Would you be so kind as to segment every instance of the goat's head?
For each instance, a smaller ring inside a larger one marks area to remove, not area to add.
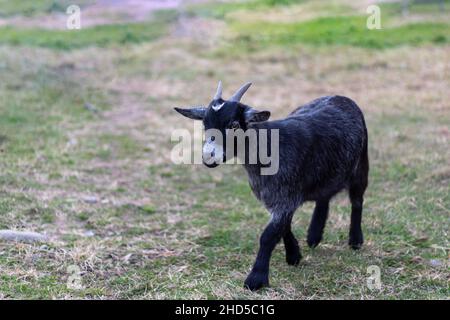
[[[231,130],[241,129],[245,132],[248,128],[250,123],[265,121],[269,119],[270,115],[270,111],[258,111],[248,106],[241,103],[240,100],[251,85],[251,83],[244,84],[232,97],[227,100],[222,99],[222,84],[220,81],[214,98],[207,107],[202,106],[185,109],[175,108],[175,110],[184,116],[193,119],[203,121],[205,132],[205,140],[203,146],[203,163],[210,168],[215,167],[221,163],[226,161],[226,134]]]

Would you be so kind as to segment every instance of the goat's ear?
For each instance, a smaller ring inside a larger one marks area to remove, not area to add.
[[[177,108],[175,107],[174,109],[181,114],[186,117],[196,120],[202,120],[204,117],[206,112],[206,108],[204,107],[195,107],[187,109]]]
[[[259,122],[267,121],[270,117],[271,113],[268,111],[259,111],[252,108],[248,108],[244,113],[246,123]]]

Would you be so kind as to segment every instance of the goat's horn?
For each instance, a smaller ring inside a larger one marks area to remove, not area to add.
[[[217,100],[221,99],[222,95],[222,83],[223,82],[219,81],[217,90],[215,95],[213,99],[213,100]]]
[[[240,102],[240,101],[242,97],[246,92],[252,84],[253,83],[248,83],[244,85],[228,100],[231,101],[236,102]]]

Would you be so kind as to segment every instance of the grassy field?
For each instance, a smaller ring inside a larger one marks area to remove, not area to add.
[[[37,231],[50,237],[48,242],[31,244],[0,241],[0,299],[50,299],[54,298],[113,299],[236,298],[269,299],[449,299],[450,158],[450,1],[442,12],[437,4],[411,6],[409,15],[403,16],[397,4],[382,4],[382,30],[366,30],[365,1],[286,1],[253,0],[246,2],[188,4],[177,9],[156,12],[148,21],[94,26],[73,31],[24,27],[10,16],[45,15],[52,11],[52,1],[24,1],[17,8],[9,1],[0,1],[1,21],[0,32],[0,229]],[[306,246],[306,231],[314,206],[306,203],[294,216],[293,231],[302,246],[303,260],[297,268],[286,265],[282,245],[276,248],[271,264],[271,287],[254,293],[243,289],[243,282],[255,258],[259,236],[270,216],[252,195],[242,167],[225,165],[213,170],[201,166],[172,164],[170,158],[172,129],[194,127],[174,112],[172,107],[208,103],[220,78],[224,83],[226,97],[246,80],[255,82],[244,101],[250,105],[271,110],[274,119],[287,115],[292,109],[322,95],[335,94],[351,96],[364,111],[369,132],[370,177],[363,216],[364,248],[356,253],[347,247],[350,206],[345,194],[339,195],[332,203],[323,242],[314,251]],[[368,290],[368,266],[380,266],[382,289]],[[67,285],[72,265],[80,268],[82,288],[74,289]]]

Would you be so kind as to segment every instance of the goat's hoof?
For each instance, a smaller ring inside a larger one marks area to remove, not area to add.
[[[268,274],[251,272],[248,276],[244,283],[244,287],[252,291],[254,291],[260,289],[260,288],[269,286]]]
[[[321,242],[322,238],[321,236],[313,235],[308,235],[307,239],[307,243],[310,248],[314,248],[317,247],[320,242]]]
[[[363,237],[362,233],[360,234],[350,235],[348,243],[353,250],[357,250],[361,249],[361,248],[363,244]]]
[[[286,261],[288,265],[290,265],[297,266],[300,262],[302,258],[302,256],[300,252],[294,252],[296,253],[286,254]]]
[[[350,242],[349,240],[349,244],[351,248],[351,249],[356,250],[357,250],[361,249],[363,242]]]

